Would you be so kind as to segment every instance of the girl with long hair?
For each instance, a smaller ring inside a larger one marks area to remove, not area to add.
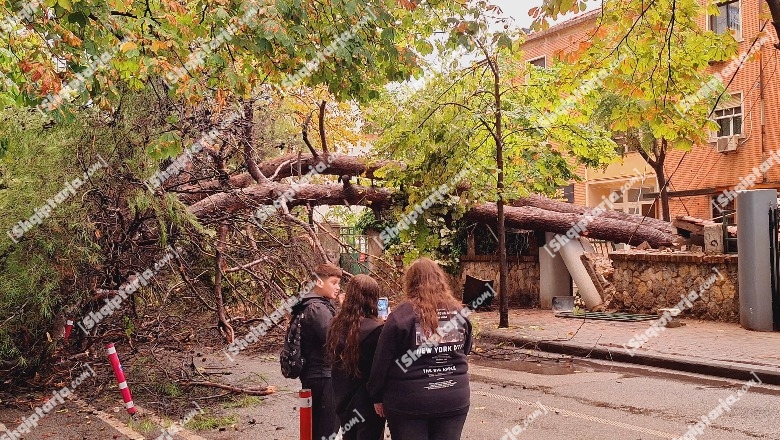
[[[355,275],[345,286],[345,297],[340,310],[331,323],[326,344],[326,353],[332,365],[332,383],[337,413],[341,422],[344,440],[380,440],[384,438],[385,419],[377,415],[372,405],[366,385],[371,372],[373,357],[382,328],[382,322],[378,317],[377,303],[380,296],[380,287],[374,279],[366,275]]]
[[[426,258],[420,258],[409,267],[405,275],[404,289],[407,299],[389,315],[379,339],[368,387],[377,415],[386,416],[393,440],[456,440],[460,438],[470,405],[470,392],[467,357],[471,347],[472,329],[465,310],[453,295],[446,275],[436,262]]]

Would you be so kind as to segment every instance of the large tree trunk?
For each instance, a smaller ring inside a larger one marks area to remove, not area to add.
[[[550,199],[539,195],[531,195],[512,202],[512,206],[528,206],[556,212],[567,213],[585,214],[593,209],[582,206]],[[645,217],[641,215],[629,214],[619,211],[608,210],[600,214],[600,217],[623,221],[640,223],[644,226],[651,227],[668,234],[675,234],[673,226],[668,222],[663,221],[653,217]]]
[[[253,185],[238,191],[213,195],[189,207],[188,211],[203,222],[212,223],[221,219],[234,216],[239,213],[251,211],[255,206],[272,204],[277,193],[282,194],[293,190],[293,186],[275,183]],[[386,189],[370,188],[354,185],[321,184],[321,185],[297,185],[298,191],[292,200],[287,202],[287,206],[310,205],[362,205],[383,209],[391,206],[392,192]],[[645,241],[654,247],[673,245],[678,236],[638,222],[619,220],[600,216],[595,218],[588,224],[586,237],[638,245]],[[576,213],[556,212],[529,206],[516,207],[505,206],[506,226],[521,229],[528,229],[565,234],[582,216]],[[493,225],[497,224],[497,207],[495,203],[485,203],[472,208],[465,214],[470,220]]]
[[[321,174],[340,176],[347,175],[374,178],[374,172],[380,168],[391,163],[387,161],[378,161],[369,163],[365,158],[334,153],[330,153],[326,156],[322,155],[316,157],[310,154],[301,155],[297,154],[291,154],[283,156],[258,164],[258,172],[273,181],[298,175],[299,162],[302,174],[307,174],[322,161],[327,167]],[[179,198],[186,203],[194,203],[211,195],[225,191],[218,180],[210,180],[191,184],[185,183],[181,185],[165,188],[169,191],[179,193]],[[231,177],[228,181],[229,186],[233,188],[245,188],[255,183],[255,179],[248,173],[243,173]]]
[[[261,205],[271,205],[280,198],[276,194],[281,194],[284,198],[288,207],[310,204],[314,206],[327,205],[363,205],[378,209],[387,209],[391,203],[391,191],[386,189],[366,187],[356,185],[320,184],[289,185],[280,183],[267,183],[254,185],[232,192],[222,192],[206,198],[188,207],[189,212],[199,219],[207,222],[222,218],[227,218],[237,213],[250,211],[254,208]],[[288,199],[284,194],[290,195]]]
[[[374,173],[378,169],[391,163],[403,167],[401,163],[388,161],[368,162],[362,158],[342,154],[330,153],[327,159],[306,154],[300,155],[302,173],[306,174],[310,168],[324,160],[328,161],[328,167],[320,174],[327,175],[337,175],[362,176],[368,178],[375,178]],[[210,180],[192,184],[188,184],[166,189],[179,194],[179,199],[188,204],[197,205],[197,202],[213,195],[217,196],[225,193],[218,180]],[[592,208],[572,204],[554,200],[538,195],[526,197],[511,201],[512,206],[529,206],[555,212],[584,214]],[[299,157],[296,153],[277,158],[258,164],[259,170],[272,181],[279,181],[280,179],[297,175],[297,162]],[[599,216],[629,222],[641,222],[643,226],[649,226],[668,234],[674,234],[674,229],[670,223],[654,218],[614,211],[606,211]],[[247,173],[243,173],[230,178],[228,182],[230,187],[237,189],[246,188],[256,183],[254,179]],[[458,186],[458,191],[464,189],[468,184]]]
[[[587,225],[587,232],[581,235],[590,238],[612,241],[616,243],[626,243],[637,246],[646,240],[652,247],[673,246],[679,238],[675,235],[662,232],[654,228],[636,223],[601,217],[596,217]],[[565,234],[572,229],[572,225],[582,218],[579,214],[554,212],[532,207],[506,207],[506,221],[508,226],[523,229],[527,229]],[[475,206],[466,213],[466,218],[479,223],[495,224],[497,215],[497,208],[495,203],[488,203]]]
[[[658,183],[660,190],[660,202],[662,214],[662,219],[666,222],[670,222],[669,191],[667,178],[665,175],[665,171],[664,167],[667,148],[667,143],[666,139],[661,139],[661,151],[656,160],[652,165],[656,174]]]

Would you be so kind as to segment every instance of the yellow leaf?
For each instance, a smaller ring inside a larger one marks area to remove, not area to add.
[[[151,45],[151,50],[156,53],[161,49],[163,49],[166,47],[166,43],[161,41],[153,41]]]
[[[127,41],[120,46],[120,50],[125,53],[126,53],[137,48],[137,44],[135,42],[131,41]]]

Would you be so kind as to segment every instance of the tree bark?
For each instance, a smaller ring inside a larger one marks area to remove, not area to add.
[[[273,204],[275,192],[284,193],[294,188],[290,185],[273,183],[254,185],[235,192],[217,194],[207,198],[189,207],[188,211],[197,218],[206,223],[251,210],[254,206]],[[308,203],[312,205],[344,205],[345,201],[352,205],[374,206],[384,210],[392,204],[392,191],[385,189],[364,187],[357,185],[350,185],[345,188],[342,184],[298,185],[299,190],[287,205],[292,206],[304,205]],[[672,246],[678,236],[635,221],[626,221],[600,216],[594,218],[587,226],[587,237],[637,245],[646,240],[653,247]],[[516,207],[505,206],[506,225],[513,228],[537,230],[565,234],[578,221],[583,218],[581,214],[558,212],[527,206]],[[485,203],[473,207],[465,215],[470,220],[493,225],[497,224],[497,207],[495,203]]]
[[[369,178],[376,178],[374,172],[380,168],[389,164],[394,163],[400,166],[400,163],[387,161],[368,162],[358,157],[334,153],[330,153],[328,158],[331,162],[322,174],[327,175],[340,175],[362,176]],[[284,178],[298,175],[298,154],[290,154],[258,164],[260,172],[273,182]],[[555,212],[584,214],[592,208],[554,200],[538,195],[531,196],[511,201],[511,205],[516,207],[529,206]],[[194,184],[186,185],[175,189],[179,194],[179,199],[186,203],[195,205],[199,201],[211,196],[223,194],[224,190],[215,179]],[[649,226],[668,234],[674,234],[674,229],[670,223],[654,218],[614,211],[608,211],[601,214],[601,217],[630,222],[642,222],[643,226]],[[247,172],[230,178],[229,183],[230,187],[237,189],[246,188],[256,183]],[[301,167],[305,172],[325,158],[305,154],[300,156]],[[459,186],[458,190],[463,189]]]
[[[679,237],[675,235],[662,232],[654,228],[636,223],[601,217],[595,217],[587,226],[587,231],[583,236],[590,238],[612,241],[618,243],[626,243],[637,246],[646,240],[652,247],[673,246]],[[554,212],[527,206],[525,207],[506,207],[506,221],[508,226],[517,228],[552,232],[565,235],[572,227],[572,223],[578,222],[582,218],[579,214]],[[488,203],[475,206],[466,213],[466,218],[479,223],[495,224],[497,217],[497,208],[495,203]]]
[[[497,57],[493,58],[485,51],[489,65],[493,73],[494,87],[493,93],[495,107],[494,111],[495,119],[495,125],[494,132],[496,147],[497,183],[497,221],[499,264],[499,293],[500,297],[499,310],[499,328],[509,328],[508,281],[508,266],[506,244],[506,219],[504,193],[504,163],[503,154],[504,150],[503,127],[500,81],[500,72]]]
[[[528,206],[561,213],[567,213],[584,214],[589,212],[593,209],[582,206],[550,199],[539,195],[531,195],[512,202],[512,206],[518,207],[523,206]],[[608,210],[600,214],[600,218],[608,218],[622,221],[640,223],[644,226],[652,227],[666,234],[674,234],[674,229],[671,224],[653,217],[645,217],[641,215],[629,214],[619,211]]]
[[[264,176],[268,176],[269,180],[276,181],[289,177],[296,176],[299,162],[303,173],[307,173],[322,161],[328,166],[322,174],[341,176],[345,175],[375,178],[374,172],[392,162],[386,161],[369,162],[363,158],[335,153],[331,153],[325,158],[321,156],[317,157],[308,154],[300,156],[296,153],[283,156],[258,164],[258,172]],[[201,182],[166,188],[166,190],[180,193],[179,198],[186,203],[194,203],[209,196],[225,191],[218,180],[209,180]],[[248,173],[243,173],[231,177],[228,181],[228,185],[233,188],[245,188],[255,183],[255,179]]]
[[[215,264],[216,266],[214,291],[217,309],[218,327],[223,333],[226,340],[230,345],[234,340],[234,331],[227,318],[223,299],[222,288],[223,266],[223,248],[228,236],[228,223],[223,223],[219,225],[216,241],[216,253]]]
[[[208,223],[221,218],[226,218],[240,212],[246,212],[259,205],[272,205],[277,198],[275,194],[289,195],[290,199],[285,201],[288,207],[310,204],[314,206],[327,205],[361,205],[384,209],[390,207],[392,192],[386,189],[365,187],[357,185],[321,184],[290,185],[279,183],[266,183],[253,185],[236,191],[218,193],[204,199],[188,207],[188,211],[202,221]]]
[[[661,139],[661,149],[653,165],[654,170],[656,173],[658,183],[660,190],[660,200],[662,215],[662,219],[666,222],[671,222],[669,200],[668,182],[665,174],[665,170],[664,166],[665,162],[667,147],[667,143],[666,139]]]

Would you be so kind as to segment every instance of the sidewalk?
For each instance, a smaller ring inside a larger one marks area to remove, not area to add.
[[[554,317],[552,311],[533,309],[510,309],[508,329],[498,329],[498,311],[471,314],[476,332],[485,337],[507,340],[525,348],[536,348],[543,351],[657,367],[741,380],[748,380],[751,372],[755,372],[764,383],[780,385],[780,332],[769,333],[748,331],[735,324],[684,319],[685,326],[667,329],[648,341],[631,356],[622,345],[629,347],[629,341],[634,335],[643,333],[654,321],[629,323]]]

